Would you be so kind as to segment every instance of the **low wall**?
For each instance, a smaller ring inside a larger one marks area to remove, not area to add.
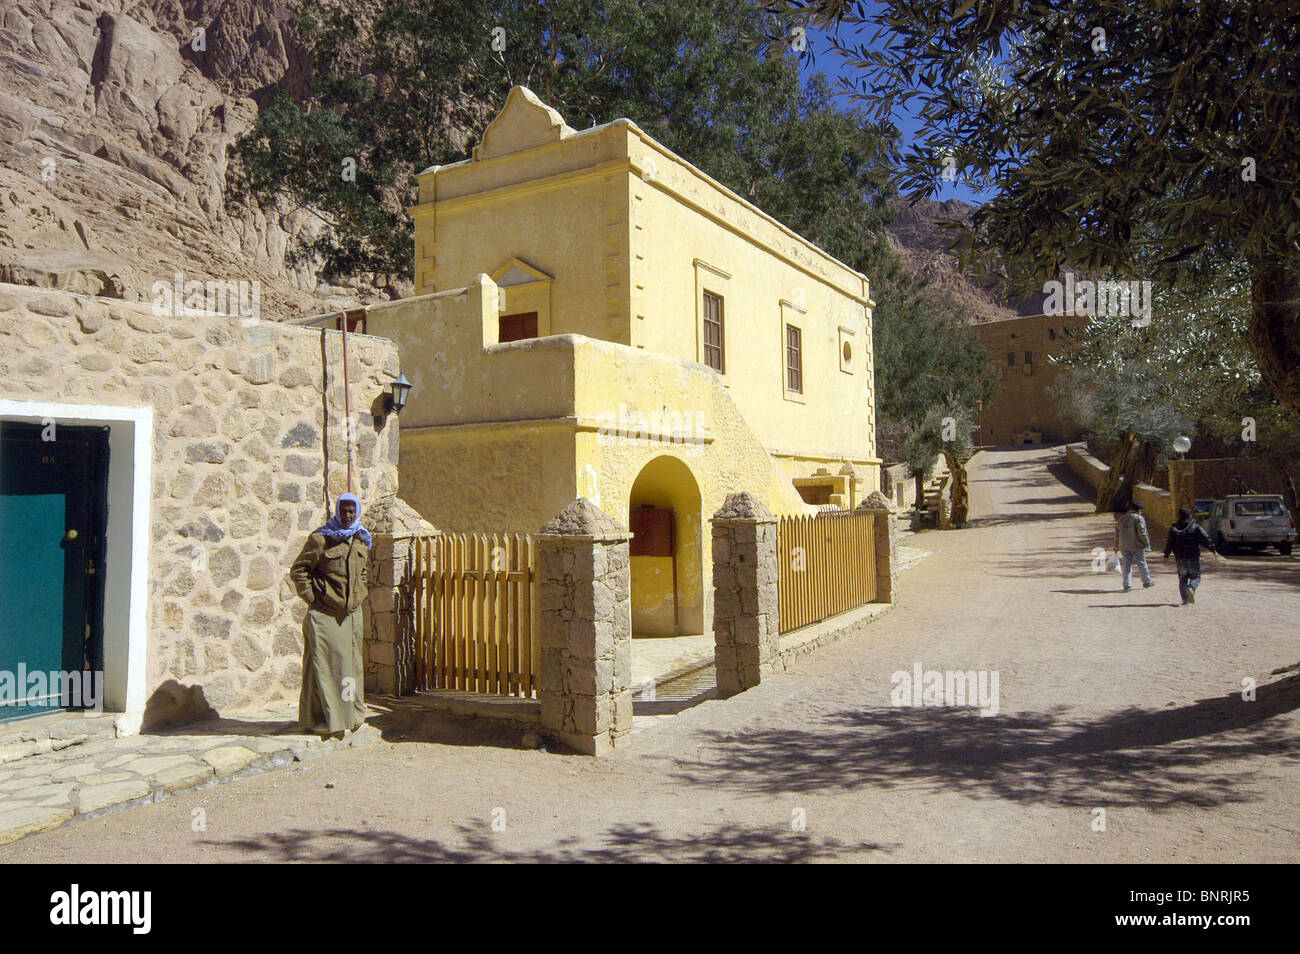
[[[881,491],[895,509],[899,511],[910,510],[916,506],[916,481],[906,463],[897,463],[881,468]],[[933,466],[922,482],[927,482],[940,472],[946,472],[946,466],[941,457]]]
[[[1174,505],[1172,496],[1168,491],[1145,483],[1137,483],[1133,491],[1133,498],[1144,506],[1153,548],[1158,549],[1163,545],[1163,538],[1174,521]],[[1100,461],[1087,451],[1085,444],[1079,443],[1066,446],[1066,461],[1071,470],[1096,490],[1109,470],[1109,466]]]
[[[1172,495],[1163,489],[1139,482],[1134,488],[1133,495],[1135,500],[1143,505],[1150,535],[1152,549],[1161,549],[1168,531],[1174,520],[1174,507]]]
[[[1084,443],[1066,445],[1066,461],[1071,470],[1087,482],[1095,491],[1109,470],[1109,466],[1100,461],[1089,452]]]
[[[1252,491],[1256,493],[1287,495],[1287,490],[1278,472],[1265,461],[1253,458],[1216,458],[1188,460],[1194,469],[1194,480],[1195,496],[1202,498],[1215,498]],[[1300,466],[1291,470],[1292,477],[1300,485]]]

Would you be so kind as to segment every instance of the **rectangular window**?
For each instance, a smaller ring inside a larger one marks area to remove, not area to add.
[[[1032,351],[1027,351],[1023,354],[1025,354],[1025,364],[1032,364]]]
[[[794,392],[802,393],[801,336],[800,329],[792,325],[786,324],[786,361],[787,389]]]
[[[723,298],[707,291],[703,295],[703,311],[704,363],[721,373],[725,372]]]
[[[499,335],[498,340],[503,343],[537,337],[538,323],[538,312],[531,312],[499,316]]]
[[[1007,362],[1008,366],[1014,366],[1015,361],[1015,357],[1014,352],[1008,352],[1007,355]]]

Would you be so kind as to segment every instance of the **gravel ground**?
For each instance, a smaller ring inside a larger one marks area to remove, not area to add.
[[[973,529],[921,534],[912,542],[933,554],[902,574],[903,604],[879,621],[737,698],[705,701],[637,731],[633,745],[601,760],[522,749],[517,731],[442,722],[417,723],[398,712],[379,721],[386,741],[34,836],[0,849],[0,862],[723,860],[978,862],[1297,861],[1300,857],[1300,733],[1299,560],[1270,555],[1207,562],[1198,604],[1180,607],[1175,574],[1155,557],[1156,588],[1122,594],[1115,573],[1092,573],[1092,549],[1110,544],[1110,517],[1093,515],[1056,448],[983,452],[972,469]],[[987,717],[971,707],[891,707],[892,673],[924,670],[983,670],[998,675],[998,713]],[[1243,678],[1258,682],[1256,701],[1242,700]]]

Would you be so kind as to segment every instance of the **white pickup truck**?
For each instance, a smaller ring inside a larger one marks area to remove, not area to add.
[[[1281,497],[1273,495],[1234,495],[1213,501],[1205,527],[1220,553],[1231,553],[1238,547],[1262,548],[1271,545],[1276,546],[1282,555],[1290,555],[1297,533],[1294,519],[1289,513]]]

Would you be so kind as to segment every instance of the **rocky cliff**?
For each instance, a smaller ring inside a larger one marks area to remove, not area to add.
[[[289,5],[281,0],[0,0],[0,280],[129,299],[149,299],[154,281],[172,282],[177,271],[188,279],[261,282],[263,316],[277,318],[325,310],[355,297],[356,289],[321,287],[321,276],[309,268],[288,268],[283,252],[294,237],[320,227],[309,212],[235,212],[225,201],[226,149],[255,119],[259,104],[276,84],[301,88],[307,70],[294,40]]]
[[[913,203],[901,199],[896,206],[896,218],[890,229],[890,242],[910,270],[929,278],[936,286],[952,295],[964,308],[973,323],[1041,313],[1042,308],[1041,296],[1017,301],[1006,301],[989,288],[959,271],[955,255],[947,252],[952,238],[942,224],[947,221],[969,222],[974,206],[956,199],[943,201],[923,200]]]

